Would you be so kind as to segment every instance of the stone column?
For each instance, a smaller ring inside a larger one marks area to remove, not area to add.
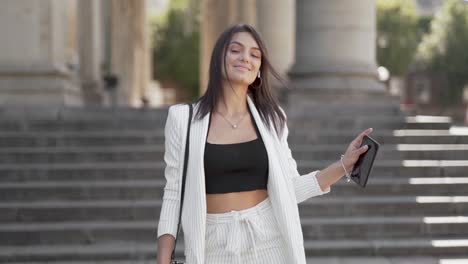
[[[84,102],[87,105],[101,105],[103,93],[102,89],[101,58],[101,37],[102,37],[100,4],[99,1],[91,0],[80,0],[78,3],[78,19],[79,41],[79,58],[81,86]]]
[[[258,0],[257,5],[257,18],[258,28],[264,40],[269,51],[270,60],[275,68],[285,80],[288,78],[287,73],[291,66],[294,60],[295,36],[295,0]],[[274,79],[273,78],[272,83],[275,87],[281,84]]]
[[[257,12],[256,4],[257,0],[228,0],[228,10],[225,10],[228,20],[229,24],[242,23],[247,23],[253,26],[257,26],[257,17],[256,10]]]
[[[201,32],[200,71],[200,92],[203,94],[208,83],[208,74],[211,55],[214,45],[220,33],[230,26],[239,23],[246,23],[256,27],[257,24],[256,11],[257,0],[225,0],[221,1],[215,0],[202,0],[201,16],[202,14],[200,34]]]
[[[149,84],[150,76],[150,65],[149,58],[151,55],[148,38],[149,34],[146,12],[146,0],[111,0],[111,65],[110,71],[118,76],[119,80],[118,95],[118,105],[124,105],[141,106],[141,99],[145,92]]]
[[[297,99],[307,99],[307,92],[317,99],[317,94],[330,94],[335,99],[341,96],[347,100],[351,96],[366,96],[372,94],[382,94],[385,89],[377,80],[377,70],[375,50],[376,20],[375,0],[359,0],[355,1],[341,0],[298,0],[296,20],[297,25],[295,62],[290,71],[290,75]]]
[[[70,35],[75,32],[72,27],[74,26],[73,17],[70,17],[69,7],[76,2],[69,0],[62,1],[46,0],[39,1],[19,0],[1,0],[0,5],[0,33],[2,37],[0,41],[0,105],[44,105],[48,106],[59,105],[82,105],[80,90],[76,81],[76,46],[73,42],[76,38]]]

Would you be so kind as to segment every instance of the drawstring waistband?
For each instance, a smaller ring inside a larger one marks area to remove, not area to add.
[[[207,214],[207,224],[227,223],[232,221],[233,227],[228,232],[226,251],[230,252],[237,258],[237,263],[241,263],[241,234],[242,226],[245,225],[250,239],[255,259],[258,260],[257,248],[255,243],[256,239],[261,238],[263,234],[261,227],[252,217],[260,214],[271,208],[271,203],[268,197],[265,200],[253,207],[237,211],[231,211],[226,213],[214,214]]]

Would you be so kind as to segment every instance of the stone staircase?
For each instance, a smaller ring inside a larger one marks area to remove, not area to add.
[[[156,263],[156,230],[164,184],[164,140],[163,129],[168,108],[154,110],[110,109],[57,109],[0,109],[0,263]],[[410,263],[438,263],[440,258],[453,263],[468,263],[468,146],[468,133],[454,133],[450,128],[450,121],[445,118],[427,119],[420,117],[406,117],[401,114],[395,101],[389,98],[366,105],[319,103],[297,109],[288,109],[290,133],[289,142],[301,173],[322,168],[335,161],[358,132],[368,127],[374,127],[373,137],[381,143],[381,149],[366,190],[342,180],[334,185],[330,194],[310,199],[299,205],[302,219],[306,251],[311,263]],[[177,254],[182,255],[182,246]]]
[[[388,98],[365,105],[349,103],[314,103],[307,107],[295,108],[296,113],[290,110],[290,126],[296,128],[290,134],[289,144],[294,146],[294,156],[300,165],[299,171],[305,173],[315,168],[319,168],[338,159],[349,143],[359,132],[369,127],[374,127],[373,137],[382,144],[366,190],[343,180],[334,185],[330,194],[310,199],[299,206],[301,213],[307,256],[311,258],[311,263],[444,263],[442,260],[452,263],[468,263],[468,159],[468,130],[457,133],[451,129],[450,119],[443,117],[408,117],[399,111],[397,102]]]

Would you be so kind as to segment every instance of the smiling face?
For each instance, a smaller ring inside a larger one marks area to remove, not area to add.
[[[233,83],[246,85],[247,86],[253,83],[257,77],[261,65],[262,57],[261,51],[257,43],[250,33],[246,32],[241,32],[234,34],[231,40],[228,44],[226,52],[225,60],[227,75],[229,76],[229,80]],[[224,68],[223,70],[223,78],[227,80]]]

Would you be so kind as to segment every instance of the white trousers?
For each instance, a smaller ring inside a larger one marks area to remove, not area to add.
[[[269,197],[253,207],[242,210],[216,214],[207,214],[205,264],[231,263],[241,264],[267,264],[282,264],[287,263],[287,256],[286,245],[282,236],[274,214]]]

